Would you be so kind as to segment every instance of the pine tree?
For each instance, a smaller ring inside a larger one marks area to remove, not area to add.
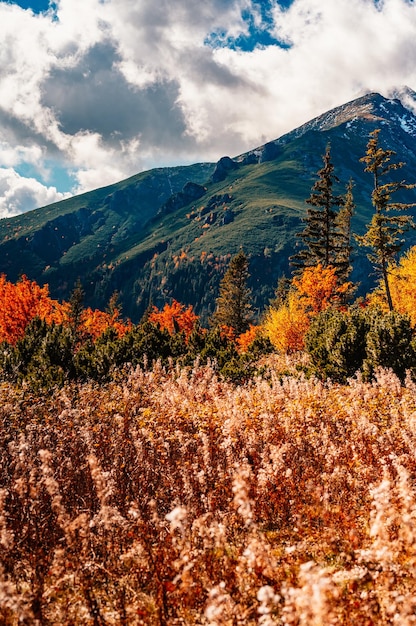
[[[75,343],[82,340],[82,333],[81,329],[82,323],[82,316],[84,309],[84,302],[85,292],[82,286],[81,280],[78,278],[73,290],[71,293],[69,302],[70,306],[69,319],[70,317],[70,325],[73,335]]]
[[[277,309],[286,304],[292,285],[292,280],[283,274],[278,280],[274,295],[274,298],[270,300],[269,306],[273,308]]]
[[[356,207],[353,196],[353,189],[354,185],[351,179],[347,186],[343,204],[338,213],[336,220],[336,263],[335,268],[339,283],[347,283],[352,270],[351,262],[352,248],[352,244],[351,221]],[[351,289],[344,294],[347,301],[355,290],[355,286],[351,283]]]
[[[225,327],[232,330],[233,334],[237,336],[247,331],[252,320],[251,297],[251,292],[247,285],[249,276],[248,267],[248,260],[243,250],[240,250],[238,254],[231,259],[229,266],[220,284],[219,295],[216,301],[216,309],[211,319],[211,325],[215,327]]]
[[[381,178],[393,171],[403,167],[403,162],[393,163],[391,159],[396,153],[392,150],[382,148],[379,143],[380,128],[370,133],[370,137],[367,147],[366,155],[360,159],[365,165],[365,171],[373,175],[374,184],[372,194],[372,200],[374,211],[371,221],[368,225],[365,235],[357,238],[359,244],[370,249],[368,257],[376,270],[380,272],[383,280],[387,301],[390,311],[394,309],[389,283],[388,266],[402,247],[401,235],[409,228],[415,226],[410,215],[391,215],[390,211],[405,211],[416,203],[391,202],[392,195],[399,191],[413,189],[416,184],[408,184],[403,181],[381,183]]]
[[[116,290],[112,293],[105,311],[110,315],[117,317],[121,317],[122,313],[122,305],[120,301],[120,292]]]
[[[344,200],[342,196],[334,194],[333,188],[335,183],[339,183],[339,179],[334,173],[334,167],[331,160],[330,145],[329,144],[323,157],[324,166],[317,172],[318,178],[312,188],[311,195],[305,202],[314,208],[307,208],[307,215],[304,221],[306,225],[303,231],[297,235],[303,240],[305,248],[291,258],[292,265],[300,271],[307,267],[314,266],[320,263],[324,267],[333,266],[338,269],[340,262],[338,257],[339,237],[337,218],[338,213],[337,208],[344,205]]]

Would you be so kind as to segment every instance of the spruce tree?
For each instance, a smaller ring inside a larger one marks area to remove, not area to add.
[[[343,196],[334,194],[334,184],[339,183],[339,179],[334,173],[334,168],[331,158],[330,147],[328,143],[323,159],[324,166],[317,172],[318,179],[312,187],[311,195],[305,202],[311,206],[307,210],[307,215],[304,219],[306,225],[303,231],[297,234],[303,241],[304,248],[290,259],[293,266],[300,272],[307,267],[314,266],[320,263],[324,268],[331,265],[337,268],[339,264],[338,253],[339,242],[337,221],[338,207],[344,206]]]
[[[336,217],[336,233],[335,238],[336,262],[335,266],[337,271],[337,276],[341,282],[346,282],[352,270],[351,263],[352,247],[351,222],[355,209],[355,205],[353,195],[353,182],[351,179],[347,186],[343,204]]]
[[[71,293],[69,302],[70,306],[70,311],[69,315],[70,319],[70,327],[73,335],[74,345],[83,339],[81,330],[82,320],[82,316],[84,309],[84,303],[85,293],[80,279],[78,277],[73,290]]]
[[[229,266],[220,284],[219,291],[219,296],[216,301],[216,309],[211,319],[211,325],[214,327],[226,327],[231,328],[236,337],[247,330],[252,319],[251,298],[251,292],[247,285],[249,276],[248,267],[248,260],[243,250],[240,250],[238,254],[231,259]]]
[[[366,155],[360,159],[365,165],[365,171],[373,174],[373,183],[372,200],[374,211],[371,221],[368,225],[365,235],[357,238],[359,244],[370,249],[368,256],[374,267],[381,274],[384,285],[388,306],[391,312],[394,308],[389,285],[388,266],[402,247],[402,234],[409,228],[415,226],[410,215],[392,215],[390,211],[405,211],[416,203],[391,202],[392,195],[399,191],[413,189],[416,184],[408,184],[403,181],[397,181],[381,183],[381,178],[404,166],[403,162],[391,163],[391,159],[397,154],[392,150],[382,148],[379,143],[380,128],[370,133],[370,137],[367,147]]]

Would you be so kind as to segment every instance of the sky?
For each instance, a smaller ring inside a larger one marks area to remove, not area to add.
[[[105,186],[151,168],[217,160],[226,155],[232,157],[277,138],[325,111],[373,90],[388,96],[392,88],[407,85],[416,90],[416,0],[54,0],[0,0],[0,218],[9,217],[88,190]]]

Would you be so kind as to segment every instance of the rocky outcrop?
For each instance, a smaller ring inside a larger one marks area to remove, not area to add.
[[[229,156],[224,156],[217,162],[215,170],[212,175],[211,179],[214,183],[223,181],[226,177],[230,171],[237,169],[240,165],[235,161],[233,161]]]
[[[280,155],[281,149],[276,142],[272,141],[273,142],[266,143],[263,147],[259,161],[260,162],[265,162],[270,161],[275,159]]]
[[[190,203],[199,199],[206,193],[206,189],[204,186],[191,182],[187,182],[181,191],[173,195],[164,203],[159,212],[159,214],[171,213],[182,208]]]

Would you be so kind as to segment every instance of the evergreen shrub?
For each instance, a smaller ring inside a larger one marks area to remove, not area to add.
[[[65,382],[74,378],[76,374],[73,358],[74,344],[72,329],[54,323],[50,324],[38,318],[34,318],[27,326],[24,336],[14,345],[3,343],[0,352],[0,369],[3,378],[15,382],[25,382],[35,389],[42,388],[51,388],[55,386],[60,386]]]
[[[305,339],[305,346],[311,360],[311,372],[323,379],[329,378],[337,382],[344,382],[358,371],[362,373],[365,379],[371,379],[376,369],[380,367],[391,369],[403,382],[407,371],[416,367],[415,335],[408,316],[393,312],[386,313],[376,308],[362,309],[357,307],[347,311],[328,309],[319,314],[312,322]]]

